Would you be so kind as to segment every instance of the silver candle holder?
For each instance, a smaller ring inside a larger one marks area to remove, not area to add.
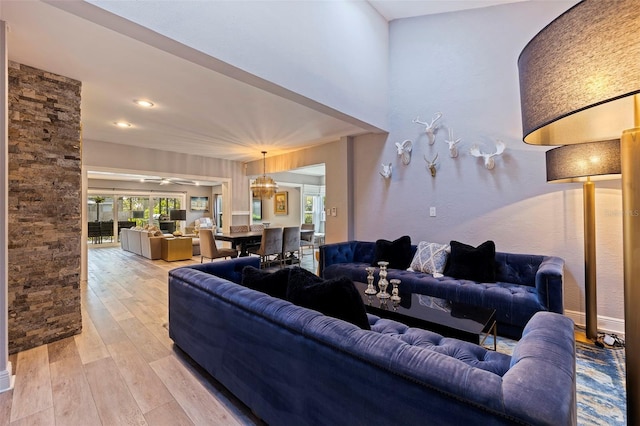
[[[401,301],[401,297],[399,295],[399,285],[401,281],[398,279],[391,279],[390,282],[393,288],[392,289],[391,300],[396,303]]]
[[[379,299],[389,299],[391,296],[386,291],[388,286],[387,275],[387,267],[390,262],[383,261],[379,261],[378,264],[380,268],[379,279],[378,285],[379,291],[376,295]]]
[[[374,283],[374,277],[375,267],[367,267],[366,270],[368,275],[367,278],[367,289],[365,289],[364,293],[368,295],[374,295],[378,292],[377,291],[374,286],[373,281]]]

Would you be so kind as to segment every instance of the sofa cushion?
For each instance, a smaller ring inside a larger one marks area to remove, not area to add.
[[[496,281],[495,248],[495,243],[489,240],[476,247],[471,246],[457,241],[451,241],[451,253],[445,269],[444,274],[453,278],[470,280],[479,282],[492,283]]]
[[[451,248],[448,244],[441,244],[422,241],[418,245],[416,253],[411,263],[410,267],[412,270],[431,274],[435,277],[442,277]]]
[[[242,278],[241,285],[267,294],[284,300],[286,297],[289,278],[289,269],[282,269],[272,272],[261,270],[252,266],[245,266],[242,270]]]
[[[388,268],[397,269],[408,269],[413,257],[410,236],[403,236],[393,241],[390,241],[382,239],[376,240],[375,255],[371,266],[378,266],[378,261],[385,261],[389,262]]]
[[[364,304],[351,279],[346,277],[340,277],[333,279],[325,280],[304,269],[296,267],[292,269],[289,275],[289,284],[287,290],[287,300],[297,305],[318,311],[326,315],[349,322],[363,329],[370,330],[370,327]]]

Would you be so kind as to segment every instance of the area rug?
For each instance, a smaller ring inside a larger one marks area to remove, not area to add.
[[[626,392],[625,369],[625,350],[620,348],[600,348],[591,343],[576,342],[577,386],[577,399],[578,425],[626,425]],[[511,354],[516,342],[507,338],[498,337],[498,351],[504,353]],[[485,346],[493,347],[493,342],[489,339],[485,342]]]

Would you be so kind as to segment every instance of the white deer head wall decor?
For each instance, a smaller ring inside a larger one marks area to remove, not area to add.
[[[488,154],[481,152],[478,145],[474,144],[470,150],[470,154],[475,157],[481,157],[484,159],[484,163],[485,167],[489,170],[493,169],[495,166],[495,162],[494,157],[501,155],[505,149],[505,145],[502,141],[498,140],[496,142],[496,152]]]
[[[444,141],[448,144],[449,154],[451,158],[455,158],[458,157],[458,149],[456,145],[460,142],[459,138],[454,140],[453,133],[452,129],[449,129],[449,134],[448,138]]]
[[[386,166],[383,162],[383,164],[381,164],[382,168],[383,169],[379,172],[381,176],[387,179],[391,178],[392,174],[392,163],[388,163]]]
[[[424,159],[427,164],[427,168],[428,168],[430,172],[432,177],[436,177],[436,171],[437,165],[436,161],[438,157],[438,156],[437,152],[433,160],[429,160],[424,154]]]
[[[401,143],[397,142],[395,143],[397,150],[397,154],[401,159],[403,165],[408,165],[411,160],[412,144],[412,140],[406,140]]]
[[[442,117],[442,112],[437,112],[434,116],[430,123],[427,123],[419,120],[419,117],[412,121],[415,123],[420,124],[425,126],[425,132],[428,136],[429,144],[432,145],[435,141],[435,134],[439,126],[435,123]]]

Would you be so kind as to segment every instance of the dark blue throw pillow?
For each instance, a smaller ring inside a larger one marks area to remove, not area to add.
[[[476,248],[469,245],[454,241],[450,241],[451,251],[444,271],[444,275],[454,278],[463,279],[486,283],[491,283],[496,282],[495,247],[495,243],[490,240],[483,243]]]
[[[286,299],[297,305],[318,311],[326,315],[346,321],[366,330],[371,330],[363,301],[352,281],[346,277],[325,280],[302,268],[293,268],[290,273]]]
[[[289,278],[289,269],[282,269],[272,272],[264,271],[248,265],[243,268],[242,275],[241,285],[267,294],[285,300],[286,296]]]
[[[390,241],[382,239],[376,240],[375,256],[371,266],[379,267],[378,262],[381,261],[385,261],[389,262],[388,268],[395,269],[407,269],[410,265],[413,258],[410,236],[403,236],[393,241]]]

